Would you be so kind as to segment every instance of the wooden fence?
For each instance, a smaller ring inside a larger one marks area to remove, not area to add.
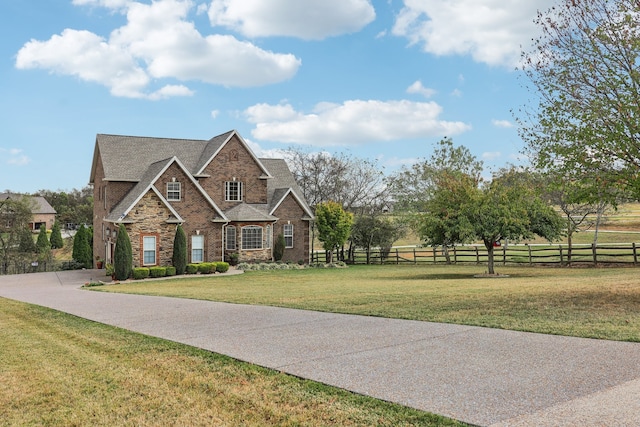
[[[494,248],[494,261],[496,265],[518,264],[537,265],[546,264],[569,265],[579,264],[604,265],[638,265],[638,249],[640,245],[635,243],[628,244],[610,244],[594,245],[575,244],[570,247],[566,245],[518,245],[510,244]],[[428,247],[411,247],[393,248],[388,251],[373,249],[368,253],[363,250],[356,250],[349,254],[346,250],[333,257],[354,264],[420,264],[424,263],[435,264],[450,262],[456,264],[468,263],[473,264],[486,263],[488,258],[487,249],[482,245],[451,246],[447,251],[441,247],[434,248]],[[324,262],[326,258],[324,251],[316,251],[313,255],[313,262]]]

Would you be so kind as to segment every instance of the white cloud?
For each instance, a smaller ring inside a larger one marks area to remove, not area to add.
[[[422,82],[419,80],[415,82],[412,85],[407,88],[406,92],[412,94],[420,94],[424,96],[425,98],[429,98],[436,94],[436,90],[429,88],[423,86]]]
[[[219,116],[220,112],[219,110],[212,110],[211,113],[210,112],[212,118],[215,119]]]
[[[27,155],[23,154],[23,150],[15,148],[5,149],[0,147],[0,158],[2,158],[6,164],[10,165],[19,166],[23,166],[28,164],[32,161]]]
[[[463,92],[462,91],[458,89],[454,89],[451,93],[451,96],[455,97],[460,98],[463,96]]]
[[[184,85],[169,84],[154,91],[148,87],[160,79],[175,79],[183,81],[200,81],[212,84],[244,87],[265,85],[289,79],[296,73],[301,63],[294,55],[274,53],[227,35],[215,35],[203,36],[186,17],[193,6],[189,0],[158,0],[150,4],[112,0],[75,0],[76,4],[99,5],[111,8],[126,7],[127,24],[114,30],[108,40],[91,32],[66,29],[59,35],[54,35],[47,41],[32,40],[24,45],[17,54],[16,67],[20,69],[40,68],[64,75],[72,75],[86,81],[98,83],[110,88],[114,96],[137,98],[160,99],[172,96],[189,96],[194,93]]]
[[[319,40],[328,37],[358,31],[375,19],[375,11],[369,0],[281,0],[275,1],[253,0],[213,0],[209,9],[209,17],[213,26],[224,26],[249,37],[282,36],[289,36],[309,40]]]
[[[350,100],[340,104],[320,103],[311,114],[297,111],[289,104],[280,105],[258,104],[247,109],[244,113],[248,120],[256,125],[251,135],[256,139],[319,146],[345,146],[380,141],[388,141],[460,134],[470,129],[470,125],[460,122],[445,121],[439,118],[443,108],[433,102],[413,102],[405,100],[395,101],[361,100]]]
[[[471,55],[475,61],[493,65],[514,67],[520,59],[521,46],[527,47],[531,39],[539,33],[533,22],[537,11],[551,7],[555,2],[551,0],[526,1],[518,0],[404,0],[404,7],[397,16],[392,32],[396,35],[405,37],[413,44],[422,45],[423,51],[437,55]]]
[[[492,123],[495,127],[506,128],[510,128],[514,127],[514,124],[511,122],[507,120],[500,120],[494,119],[493,121],[492,119]]]
[[[243,138],[247,143],[251,149],[256,155],[257,157],[262,158],[274,158],[278,159],[287,158],[288,154],[287,150],[277,149],[264,149],[257,143],[251,140]]]

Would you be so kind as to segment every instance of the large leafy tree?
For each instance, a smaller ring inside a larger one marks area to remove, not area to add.
[[[20,247],[20,237],[24,230],[28,228],[28,225],[32,218],[32,207],[30,199],[26,197],[10,197],[0,201],[0,263],[1,261],[0,269],[6,272],[11,261],[16,257]]]
[[[370,259],[371,249],[376,247],[380,248],[382,257],[387,255],[394,242],[403,236],[406,232],[406,228],[403,221],[379,213],[374,211],[368,214],[362,214],[355,216],[350,235],[350,239],[353,246],[366,250],[366,261],[369,265]],[[351,251],[352,256],[354,251]]]
[[[316,221],[318,232],[318,237],[327,252],[329,264],[333,262],[333,251],[344,245],[349,237],[353,220],[353,214],[344,210],[339,202],[327,201],[316,206]]]
[[[640,197],[640,107],[640,68],[637,63],[640,56],[640,3],[634,0],[560,0],[559,5],[539,14],[535,21],[541,32],[530,51],[523,54],[523,68],[534,96],[532,103],[524,107],[517,115],[521,135],[527,144],[527,151],[537,167],[557,171],[566,179],[599,182],[590,189],[615,188],[628,192],[635,197]]]

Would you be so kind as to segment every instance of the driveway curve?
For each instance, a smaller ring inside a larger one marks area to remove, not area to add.
[[[102,271],[86,270],[0,277],[0,296],[47,307],[99,322],[221,353],[241,360],[396,403],[435,413],[479,426],[639,426],[640,422],[640,344],[556,336],[456,325],[315,312],[299,310],[160,297],[93,292],[80,288],[83,283],[102,278]]]

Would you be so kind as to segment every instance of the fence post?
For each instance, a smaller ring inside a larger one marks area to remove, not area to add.
[[[506,254],[507,246],[505,242],[505,245],[502,246],[503,258],[503,265],[506,265]]]
[[[433,256],[434,266],[437,262],[436,258],[437,254],[436,256],[437,247],[435,246],[433,246],[432,252],[433,254]]]
[[[528,249],[529,259],[529,264],[531,267],[532,263],[532,254],[531,245],[527,245]]]
[[[416,251],[415,246],[413,249],[413,256],[414,264],[417,264]]]
[[[453,247],[454,260],[454,264],[457,264],[457,253],[455,245]]]
[[[633,249],[633,259],[634,265],[637,265],[637,254],[636,245],[635,241],[632,245]]]
[[[597,266],[597,253],[596,244],[594,243],[592,243],[592,247],[593,259],[594,266]]]
[[[562,266],[564,265],[564,261],[563,254],[562,246],[560,243],[559,247],[560,257],[560,265]]]
[[[478,266],[480,264],[479,253],[478,246],[474,246],[475,251],[476,255],[476,262]]]
[[[397,247],[396,249],[396,265],[400,264],[399,263],[399,252]]]

